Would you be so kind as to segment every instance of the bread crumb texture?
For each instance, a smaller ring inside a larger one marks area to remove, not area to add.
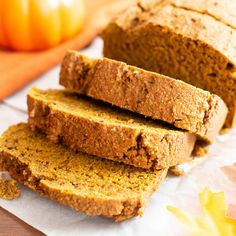
[[[166,175],[167,169],[156,171],[146,171],[142,169],[121,164],[111,161],[102,159],[77,152],[70,151],[62,145],[50,143],[43,135],[36,132],[31,131],[27,124],[19,124],[9,128],[3,135],[0,140],[0,162],[4,169],[8,171],[12,177],[40,194],[76,210],[84,212],[89,215],[100,215],[113,218],[117,221],[124,220],[137,215],[142,215],[143,210],[151,194],[159,185],[161,181]]]
[[[0,198],[7,200],[10,200],[18,198],[20,195],[20,188],[16,180],[9,178],[4,172],[0,172]]]
[[[38,129],[46,133],[48,138],[55,142],[62,142],[74,150],[79,150],[87,153],[138,167],[149,169],[161,169],[188,161],[194,146],[196,138],[194,134],[178,130],[175,128],[157,121],[156,122],[134,114],[119,109],[100,102],[95,101],[65,90],[48,90],[44,91],[34,88],[28,93],[29,124],[32,129]]]

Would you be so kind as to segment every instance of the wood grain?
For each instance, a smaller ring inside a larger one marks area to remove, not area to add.
[[[0,236],[43,236],[44,234],[35,229],[13,215],[2,208],[0,206]]]

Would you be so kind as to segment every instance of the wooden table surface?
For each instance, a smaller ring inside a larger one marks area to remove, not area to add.
[[[35,229],[13,215],[2,208],[0,206],[0,236],[40,236],[44,235],[44,234]]]

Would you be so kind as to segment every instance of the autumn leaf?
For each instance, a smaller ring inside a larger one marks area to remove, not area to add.
[[[236,184],[236,163],[235,163],[231,166],[226,166],[222,167],[222,169],[227,176],[232,182]]]
[[[221,168],[228,178],[232,183],[236,184],[236,163],[232,164],[234,165],[229,166],[225,166]],[[227,215],[231,218],[236,220],[236,205],[234,204],[230,204],[229,206],[228,213]]]
[[[171,206],[167,206],[167,209],[183,224],[189,228],[192,236],[204,236],[208,235],[219,236],[236,236],[236,220],[232,219],[226,217],[227,210],[227,206],[224,194],[223,192],[215,193],[212,192],[208,189],[204,189],[199,195],[200,204],[203,211],[203,216],[193,216],[189,214],[178,208]]]

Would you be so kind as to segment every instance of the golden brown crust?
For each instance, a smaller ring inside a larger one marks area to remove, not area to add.
[[[134,216],[141,215],[149,197],[158,186],[166,174],[167,169],[154,172],[150,172],[144,171],[138,168],[126,166],[108,161],[103,161],[95,158],[89,157],[81,153],[76,154],[62,146],[54,144],[48,144],[46,138],[41,135],[31,131],[26,124],[20,124],[12,127],[2,135],[0,142],[0,163],[10,174],[15,179],[40,194],[67,206],[92,216],[101,215],[106,217],[113,218],[117,221],[125,220]],[[88,168],[92,172],[104,176],[101,186],[98,178],[91,173],[87,172]],[[122,181],[122,179],[126,182],[118,185],[112,182]],[[129,179],[129,175],[133,175],[132,180]],[[99,165],[103,172],[99,171]],[[141,174],[145,178],[139,178]],[[66,161],[67,165],[62,164]],[[128,180],[130,184],[126,185]],[[119,187],[120,190],[114,190]],[[79,164],[75,164],[78,160]]]
[[[236,6],[236,2],[231,0],[218,0],[214,1],[210,0],[199,0],[195,1],[185,0],[172,0],[172,4],[180,8],[183,8],[202,13],[212,17],[226,25],[234,29],[236,29],[236,10],[235,12]]]
[[[139,113],[152,118],[162,120],[182,129],[187,130],[198,135],[202,139],[210,143],[214,141],[224,123],[227,112],[226,104],[217,96],[213,95],[206,91],[196,88],[181,81],[177,80],[158,74],[149,72],[135,67],[129,66],[124,63],[107,59],[90,59],[76,52],[69,51],[63,60],[60,76],[60,84],[81,94],[85,94],[96,99],[102,100],[131,111]]]
[[[32,129],[39,129],[45,133],[50,140],[55,141],[61,141],[74,150],[78,150],[101,157],[148,169],[160,169],[185,162],[191,160],[190,156],[195,143],[195,135],[173,129],[167,130],[164,127],[155,125],[153,129],[150,129],[151,124],[146,121],[127,114],[123,117],[117,117],[117,122],[108,123],[113,117],[111,111],[102,107],[97,104],[96,109],[105,114],[99,116],[100,120],[96,120],[96,114],[92,114],[87,117],[83,115],[87,110],[81,106],[87,101],[78,97],[74,98],[73,93],[61,91],[44,91],[33,89],[29,93],[28,98],[29,124]],[[72,104],[75,101],[75,106],[80,109],[76,114],[74,108],[71,108],[67,113],[63,108]],[[140,120],[145,123],[141,126],[131,126]],[[127,124],[122,126],[121,119],[127,119]],[[55,95],[54,100],[50,100],[50,95]],[[60,103],[59,98],[64,100]],[[92,112],[91,106],[89,111]]]
[[[200,88],[205,89],[221,97],[229,108],[229,112],[224,126],[230,128],[236,124],[236,88],[235,84],[236,66],[236,48],[234,45],[236,41],[235,14],[235,3],[227,0],[208,1],[202,0],[198,1],[180,0],[163,0],[161,5],[157,2],[150,7],[143,8],[138,5],[131,8],[111,23],[104,32],[102,36],[104,40],[104,56],[123,61],[129,64],[141,67],[148,70],[158,72],[186,82]]]

